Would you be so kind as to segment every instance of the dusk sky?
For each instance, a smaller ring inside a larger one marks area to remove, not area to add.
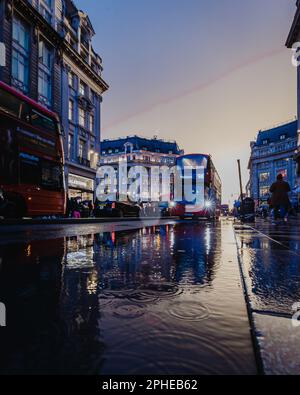
[[[239,192],[236,159],[241,158],[243,167],[244,185],[248,179],[247,163],[250,155],[249,142],[254,139],[258,130],[295,118],[296,112],[296,71],[291,62],[291,52],[284,47],[296,8],[296,0],[83,0],[74,0],[77,6],[88,13],[96,32],[93,45],[103,59],[104,70],[103,77],[111,87],[104,97],[102,112],[102,138],[112,138],[135,134],[152,137],[156,134],[160,138],[177,140],[178,144],[187,153],[208,153],[212,155],[223,182],[223,200],[226,204],[232,195]]]

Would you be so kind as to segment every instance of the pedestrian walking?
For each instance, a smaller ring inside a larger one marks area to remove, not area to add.
[[[291,188],[288,182],[284,181],[283,175],[279,174],[277,177],[277,182],[273,183],[270,189],[271,195],[272,193],[271,200],[271,205],[274,210],[274,220],[272,221],[275,225],[278,219],[283,218],[288,214],[291,207],[291,203],[289,197],[289,192],[291,192]]]

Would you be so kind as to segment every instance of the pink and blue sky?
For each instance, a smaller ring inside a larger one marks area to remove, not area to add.
[[[93,45],[103,59],[104,71],[103,76],[111,88],[104,96],[102,111],[102,138],[112,138],[134,134],[151,137],[155,135],[165,139],[175,139],[187,153],[196,152],[212,154],[223,183],[223,200],[225,204],[239,193],[236,159],[242,160],[244,185],[248,179],[247,163],[250,155],[250,141],[254,139],[258,130],[295,118],[296,112],[296,71],[291,62],[291,52],[284,46],[295,11],[295,0],[79,0],[75,0],[77,6],[88,13],[96,32]]]

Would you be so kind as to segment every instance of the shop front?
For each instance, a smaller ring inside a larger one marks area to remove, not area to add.
[[[92,179],[70,173],[68,177],[68,197],[71,198],[77,198],[81,200],[82,201],[94,201],[94,179]]]

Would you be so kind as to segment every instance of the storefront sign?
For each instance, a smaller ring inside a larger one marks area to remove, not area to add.
[[[69,174],[69,180],[68,178],[69,187],[73,188],[80,189],[93,192],[94,190],[94,181],[91,179],[90,179],[72,174]]]

